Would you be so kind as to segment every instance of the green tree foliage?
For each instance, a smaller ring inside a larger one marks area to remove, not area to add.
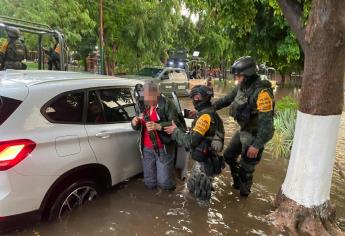
[[[224,40],[227,42],[221,50],[224,53],[223,58],[232,61],[241,56],[246,55],[250,55],[257,59],[258,62],[265,63],[269,66],[272,66],[282,73],[290,73],[293,71],[300,71],[303,65],[303,54],[295,38],[282,15],[281,11],[275,0],[264,0],[246,1],[238,0],[232,1],[226,0],[222,1],[210,0],[206,1],[188,0],[185,2],[190,9],[204,17],[209,17],[207,24],[209,30],[204,32],[201,37],[212,37],[212,40],[207,40],[205,44],[210,47],[218,44],[213,41],[220,42]],[[310,7],[310,1],[304,1],[305,5],[305,18],[307,18],[308,10]],[[212,54],[212,50],[204,50],[209,58],[216,58]],[[217,55],[221,55],[216,46],[214,51]]]
[[[78,0],[70,0],[66,1],[54,0],[1,0],[0,14],[3,15],[39,23],[46,24],[54,28],[61,30],[67,39],[70,47],[75,48],[82,40],[82,36],[92,33],[92,31],[95,26],[95,21],[89,17],[89,12],[85,6],[81,4]],[[36,46],[36,39],[32,37],[28,36],[27,44],[32,47]]]
[[[186,48],[190,53],[197,49],[210,65],[217,67],[221,64],[230,63],[240,56],[251,55],[260,62],[274,67],[284,74],[300,70],[303,63],[303,54],[294,37],[284,19],[281,11],[275,0],[174,0],[164,1],[154,0],[150,1],[138,0],[103,0],[105,53],[108,66],[112,71],[115,66],[126,71],[134,71],[145,65],[162,65],[168,57],[167,50],[172,49]],[[99,43],[99,0],[1,0],[0,14],[50,25],[63,31],[71,50],[77,51],[80,58],[85,58]],[[183,4],[192,13],[198,15],[198,22],[192,22],[191,16],[181,16],[181,10]],[[304,16],[307,20],[311,0],[304,1]],[[27,43],[33,48],[37,47],[35,39],[26,36]]]
[[[179,25],[175,28],[177,28],[177,32],[174,36],[172,46],[174,48],[181,49],[185,49],[190,52],[194,51],[196,48],[200,43],[202,38],[200,33],[198,29],[198,25],[195,25],[192,21],[190,15],[189,17],[185,16],[182,16],[180,21],[178,23]]]
[[[142,66],[146,64],[161,64],[167,56],[166,52],[172,42],[172,36],[176,30],[176,26],[178,21],[181,16],[179,13],[179,1],[148,1],[128,0],[126,1],[113,1],[111,6],[105,4],[104,16],[104,25],[106,52],[107,56],[112,56],[112,63],[116,61],[117,64],[121,65],[125,64],[132,71],[137,70]]]

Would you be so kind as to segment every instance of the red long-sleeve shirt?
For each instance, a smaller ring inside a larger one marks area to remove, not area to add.
[[[153,149],[153,145],[150,138],[149,133],[147,130],[146,125],[146,123],[144,119],[141,119],[141,123],[143,126],[143,132],[142,141],[145,148],[148,148]],[[155,107],[152,112],[149,117],[150,117],[150,121],[155,122],[159,121],[159,117]],[[157,132],[158,131],[152,131],[155,133],[158,146],[159,150],[160,149],[164,147],[161,141]],[[147,109],[144,113],[149,114],[150,110],[151,109]]]

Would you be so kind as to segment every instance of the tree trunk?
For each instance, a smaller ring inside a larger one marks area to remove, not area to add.
[[[283,71],[281,74],[281,87],[284,88],[285,86],[285,75]]]
[[[335,212],[329,201],[332,175],[335,158],[335,152],[337,137],[343,105],[343,83],[345,63],[345,46],[344,42],[345,28],[345,1],[333,0],[314,0],[312,6],[305,31],[303,29],[303,48],[305,55],[304,74],[292,150],[289,164],[286,176],[280,192],[277,197],[277,210],[271,215],[275,217],[275,224],[281,228],[285,227],[294,234],[301,232],[310,235],[343,235],[333,223]],[[291,27],[298,31],[294,22],[290,19],[287,10],[294,11],[296,2],[291,0],[278,0]]]
[[[88,71],[87,58],[88,57],[84,57],[83,59],[84,69],[85,72]]]
[[[116,47],[114,44],[111,48],[111,54],[110,51],[107,55],[109,56],[106,57],[106,61],[107,75],[109,75],[113,76],[115,72],[115,59]]]

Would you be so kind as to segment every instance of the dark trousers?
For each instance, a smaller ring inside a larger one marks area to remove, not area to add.
[[[174,182],[172,178],[172,172],[174,164],[174,160],[171,155],[167,153],[164,149],[160,149],[160,157],[155,153],[153,149],[144,148],[143,151],[143,161],[142,159],[143,167],[144,179],[145,185],[149,188],[154,188],[158,185],[162,188],[168,190],[173,189],[175,186]]]
[[[234,187],[239,188],[243,194],[249,195],[253,180],[253,174],[255,170],[255,166],[258,164],[261,159],[263,149],[260,150],[257,158],[247,158],[247,152],[248,148],[253,144],[254,138],[252,134],[245,132],[237,131],[231,140],[229,145],[224,152],[224,158],[228,165],[229,165],[234,182]],[[238,160],[239,156],[241,156],[239,162]]]

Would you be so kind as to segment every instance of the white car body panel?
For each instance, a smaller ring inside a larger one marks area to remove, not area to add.
[[[138,141],[139,132],[133,131],[130,122],[126,123],[102,125],[101,127],[97,125],[86,125],[86,129],[88,134],[91,146],[96,156],[98,162],[108,167],[112,175],[112,182],[117,183],[122,181],[140,172],[141,172],[141,163],[137,161],[141,159],[140,155]],[[137,150],[133,150],[134,147]]]
[[[10,216],[37,210],[39,209],[48,190],[60,176],[73,169],[84,165],[97,163],[105,166],[111,172],[112,186],[142,171],[140,154],[137,141],[138,133],[131,128],[130,123],[86,125],[80,124],[61,124],[49,122],[41,113],[41,108],[51,99],[64,92],[82,89],[104,87],[131,87],[140,81],[122,79],[83,73],[43,71],[12,71],[0,72],[0,95],[24,101],[0,127],[0,142],[19,139],[29,139],[35,142],[36,146],[32,153],[13,168],[5,171],[0,171],[0,217]],[[103,130],[112,131],[111,137],[107,140],[94,136]]]

